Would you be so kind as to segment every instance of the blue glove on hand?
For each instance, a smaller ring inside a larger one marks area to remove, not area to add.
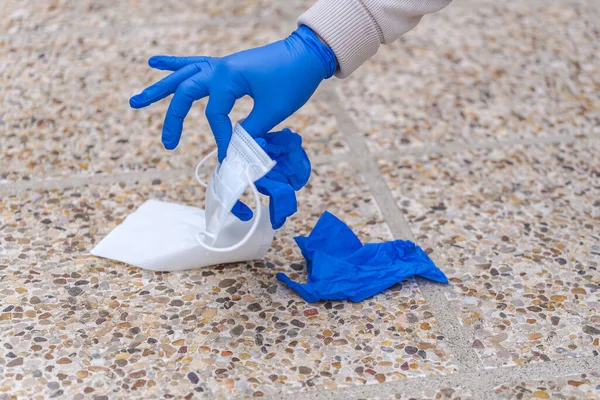
[[[297,210],[297,202],[295,192],[301,189],[308,181],[311,171],[311,165],[307,155],[302,146],[302,137],[288,129],[277,132],[273,132],[255,139],[272,159],[276,161],[276,165],[263,177],[255,182],[257,189],[261,194],[269,196],[269,207],[271,224],[274,229],[278,229],[284,225],[286,218],[294,214]],[[249,207],[239,201],[233,207],[232,212],[235,216],[244,221],[251,219],[253,214]]]
[[[129,100],[132,108],[143,108],[174,93],[163,126],[162,141],[166,149],[172,150],[177,147],[182,133],[183,121],[192,106],[193,101],[209,96],[206,115],[216,140],[220,162],[224,159],[232,133],[232,126],[229,116],[236,100],[246,95],[254,98],[254,108],[242,124],[243,128],[253,136],[265,134],[296,111],[306,103],[323,79],[331,77],[335,71],[337,62],[333,51],[321,41],[317,35],[305,26],[301,26],[286,39],[261,47],[244,51],[220,58],[199,56],[191,57],[153,56],[148,62],[151,67],[174,72]]]

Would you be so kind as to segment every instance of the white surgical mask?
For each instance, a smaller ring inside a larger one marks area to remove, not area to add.
[[[233,131],[225,159],[214,171],[207,186],[198,176],[199,169],[208,158],[217,151],[210,154],[196,166],[196,178],[203,186],[207,187],[206,202],[206,230],[198,234],[198,241],[204,247],[216,251],[226,251],[235,247],[224,248],[217,246],[220,235],[224,228],[226,220],[235,204],[250,184],[257,207],[256,213],[261,214],[260,197],[254,183],[272,169],[275,163],[253,138],[237,123]],[[256,228],[255,224],[247,236],[251,235]],[[256,224],[260,218],[260,215],[255,215]],[[242,240],[238,245],[244,245]]]
[[[145,269],[156,271],[176,271],[200,268],[213,265],[262,259],[272,244],[274,232],[269,221],[268,206],[264,206],[252,221],[241,221],[230,213],[219,239],[219,246],[238,246],[231,251],[214,251],[201,246],[197,239],[197,233],[205,230],[205,211],[197,207],[154,200],[148,200],[126,218],[121,224],[116,227],[90,252],[93,255],[122,262]],[[258,226],[251,235],[244,241],[255,222]]]
[[[261,178],[272,169],[275,163],[253,138],[237,123],[233,131],[225,159],[214,171],[207,186],[206,205],[206,230],[203,234],[206,244],[215,244],[222,230],[227,217],[248,186],[253,186],[255,181]],[[196,172],[202,164],[206,159],[199,162]],[[202,182],[196,175],[200,183]]]
[[[268,172],[276,164],[238,123],[234,129],[225,160],[214,171],[207,186],[198,176],[198,171],[207,158],[216,154],[215,150],[199,163],[196,169],[196,178],[206,189],[206,210],[185,205],[149,200],[127,218],[104,238],[92,251],[93,255],[128,263],[142,268],[159,271],[175,271],[225,263],[262,259],[271,245],[274,233],[269,220],[268,206],[261,206],[259,194],[254,183]],[[249,185],[257,206],[250,221],[240,221],[231,212],[234,205]]]

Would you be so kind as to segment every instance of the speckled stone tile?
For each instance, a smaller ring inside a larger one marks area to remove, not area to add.
[[[202,24],[209,20],[225,20],[238,17],[256,20],[271,16],[276,16],[282,13],[281,3],[275,0],[224,0],[217,2],[202,0],[171,0],[167,1],[153,0],[113,0],[98,2],[90,0],[69,0],[37,1],[9,0],[3,3],[3,13],[0,17],[0,34],[18,35],[35,33],[50,34],[67,30],[78,30],[109,29],[121,26],[146,26],[150,25],[191,23]]]
[[[217,397],[259,396],[299,390],[311,390],[375,383],[456,371],[440,331],[414,280],[407,281],[364,303],[333,302],[309,304],[275,280],[275,272],[284,271],[299,281],[305,279],[304,261],[291,238],[308,233],[324,210],[328,210],[344,219],[364,242],[390,240],[390,234],[367,187],[348,164],[316,166],[310,182],[299,194],[299,211],[278,234],[265,260],[177,273],[153,273],[88,255],[92,246],[149,197],[191,204],[202,204],[203,190],[189,178],[170,183],[162,182],[92,186],[62,190],[30,191],[0,199],[0,321],[0,392],[27,397],[67,396],[76,399],[91,395],[146,398],[208,394]]]
[[[574,144],[500,148],[493,150],[466,151],[441,157],[434,155],[380,162],[382,171],[419,244],[428,250],[450,279],[449,299],[464,324],[474,331],[473,346],[480,355],[486,367],[520,364],[525,362],[554,360],[569,357],[598,355],[600,336],[600,159],[600,140],[582,140]]]
[[[527,2],[512,0],[499,3],[487,1],[454,2],[441,12],[424,17],[419,26],[394,43],[380,48],[379,53],[348,79],[341,82],[338,88],[349,112],[355,119],[372,151],[455,142],[463,143],[563,135],[586,135],[592,132],[600,132],[600,24],[600,10],[595,2],[573,1]]]
[[[9,56],[0,60],[0,81],[3,85],[0,101],[0,129],[7,130],[0,144],[0,157],[9,163],[0,173],[0,181],[16,181],[51,176],[67,176],[73,174],[92,174],[155,169],[191,168],[206,154],[214,148],[214,140],[204,114],[206,99],[196,103],[185,122],[182,143],[174,152],[165,151],[160,141],[162,125],[168,105],[168,99],[141,110],[132,110],[128,103],[129,97],[164,76],[164,72],[150,69],[146,64],[147,58],[155,54],[206,54],[223,55],[248,47],[263,45],[283,37],[281,25],[262,23],[242,27],[227,25],[219,28],[185,27],[168,27],[128,31],[121,36],[83,35],[60,34],[45,43],[9,41],[3,45]],[[302,134],[309,157],[340,153],[348,150],[332,113],[318,93],[300,110],[282,124]],[[234,121],[248,114],[253,106],[250,98],[239,100],[231,116]]]
[[[510,385],[503,385],[496,388],[497,399],[563,399],[565,400],[596,399],[600,398],[600,375],[595,373],[552,378],[554,379],[539,381],[526,381],[514,386]]]

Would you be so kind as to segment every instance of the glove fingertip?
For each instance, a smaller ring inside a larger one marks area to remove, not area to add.
[[[285,284],[303,298],[306,302],[311,303],[317,302],[320,300],[318,296],[313,293],[312,291],[306,290],[305,285],[303,285],[290,279],[288,276],[283,273],[279,273],[275,276],[279,281]]]
[[[238,200],[231,210],[232,214],[242,221],[248,221],[252,219],[253,215],[253,213],[251,209],[246,205],[240,201]]]
[[[219,163],[223,162],[227,154],[227,150],[231,137],[231,132],[228,132],[230,133],[224,135],[220,134],[216,134],[215,136],[215,140],[217,145],[218,153],[218,157]]]
[[[174,150],[178,145],[178,141],[173,141],[163,140],[163,146],[164,146],[166,150]]]
[[[219,163],[222,163],[226,157],[226,152],[227,148],[225,147],[224,149],[222,146],[218,146],[218,159]]]
[[[148,61],[148,65],[153,68],[157,67],[161,64],[162,60],[162,56],[151,56]]]
[[[280,221],[274,220],[276,221],[271,220],[272,228],[273,230],[277,230],[281,228],[284,224],[286,219],[284,217],[284,219]]]
[[[162,138],[162,142],[165,149],[169,150],[173,150],[178,146],[179,142],[179,135],[173,134],[171,130],[167,128],[167,124],[166,122],[164,128],[163,126]]]
[[[294,282],[285,274],[280,272],[276,274],[276,278],[281,282],[288,285],[292,282]]]
[[[140,99],[140,95],[134,95],[136,96],[132,96],[129,100],[129,103],[131,108],[136,109],[143,108],[144,106],[144,102]]]

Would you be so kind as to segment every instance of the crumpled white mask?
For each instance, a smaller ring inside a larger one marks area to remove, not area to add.
[[[207,188],[206,211],[196,207],[153,200],[148,200],[105,237],[90,253],[94,255],[127,263],[141,268],[158,271],[174,271],[197,268],[218,264],[262,259],[272,244],[274,233],[269,220],[268,206],[261,206],[260,197],[253,183],[268,172],[276,164],[239,124],[235,127],[225,160],[215,170],[208,185],[199,180]],[[230,211],[249,184],[252,188],[257,207],[250,221],[240,221]],[[198,178],[198,169],[206,158],[195,169]]]
[[[250,135],[238,123],[235,127],[228,147],[226,156],[222,163],[215,169],[207,186],[206,207],[206,230],[204,234],[207,242],[212,244],[216,241],[223,228],[226,219],[235,204],[249,185],[261,178],[272,169],[275,163]],[[200,167],[204,160],[199,163]],[[196,174],[197,179],[202,183]]]

